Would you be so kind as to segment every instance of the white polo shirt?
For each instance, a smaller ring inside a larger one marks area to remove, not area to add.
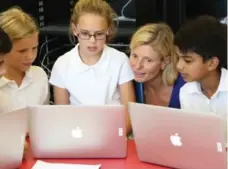
[[[78,45],[66,53],[62,56],[58,58],[53,67],[50,79],[51,84],[58,87],[67,89],[70,95],[70,104],[76,105],[83,104],[101,105],[108,104],[120,104],[120,94],[118,86],[134,79],[133,72],[130,65],[128,57],[122,52],[110,47],[105,46],[101,57],[97,63],[91,66],[84,64],[81,59],[79,55],[78,49]]]
[[[187,109],[193,111],[209,113],[212,112],[220,116],[227,118],[227,114],[228,94],[228,83],[227,70],[223,68],[221,71],[221,76],[219,85],[217,90],[214,94],[210,99],[203,94],[201,90],[200,84],[197,82],[190,82],[185,84],[180,90],[180,98],[181,108],[183,109]]]
[[[8,112],[29,106],[36,105],[49,104],[49,87],[47,74],[45,72],[42,68],[35,66],[31,66],[29,70],[27,71],[25,76],[19,88],[18,86],[14,80],[10,80],[6,78],[3,76],[0,80],[0,113],[4,112]]]

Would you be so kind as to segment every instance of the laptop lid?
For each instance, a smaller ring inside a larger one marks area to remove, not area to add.
[[[142,161],[175,168],[188,169],[226,169],[225,130],[224,121],[215,115],[189,112],[178,109],[134,103],[130,103],[129,108],[130,116],[137,150],[138,158]]]
[[[125,110],[124,106],[120,105],[90,106],[54,105],[47,105],[43,106],[30,107],[31,112],[29,118],[29,125],[31,144],[32,149],[35,157],[40,158],[122,158],[126,156],[126,146],[125,125],[126,123]]]
[[[25,139],[27,126],[27,109],[20,109],[12,112],[6,113],[0,115],[0,169],[14,169],[19,167],[22,161],[24,148]]]

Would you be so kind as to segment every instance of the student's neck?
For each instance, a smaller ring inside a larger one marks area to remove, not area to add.
[[[88,55],[83,53],[79,51],[79,55],[80,57],[83,62],[84,63],[88,65],[92,65],[96,64],[99,60],[101,56],[102,52],[96,55]]]
[[[163,81],[162,79],[162,75],[158,75],[157,77],[149,81],[144,83],[144,86],[145,90],[150,91],[152,90],[158,92],[163,89],[163,88],[167,86]]]
[[[5,77],[10,80],[14,80],[17,84],[19,86],[20,86],[22,82],[25,75],[25,72],[16,70],[13,68],[7,67],[6,69],[6,73],[4,74],[4,78]]]
[[[210,74],[206,76],[203,80],[200,81],[201,89],[204,95],[208,97],[210,99],[217,90],[220,82],[221,72],[217,71],[212,71],[214,72],[210,72]]]

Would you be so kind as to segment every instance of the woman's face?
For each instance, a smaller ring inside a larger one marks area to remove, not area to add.
[[[135,81],[140,82],[146,82],[156,78],[157,77],[162,74],[162,72],[165,67],[166,66],[164,62],[161,58],[156,51],[154,51],[152,47],[148,45],[141,45],[131,50],[130,61],[132,67],[134,72],[135,80]]]

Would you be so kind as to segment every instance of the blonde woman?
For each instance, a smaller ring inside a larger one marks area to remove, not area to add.
[[[177,71],[176,66],[178,60],[173,41],[174,36],[172,31],[168,25],[161,23],[156,24],[149,24],[142,27],[137,30],[132,37],[130,45],[131,54],[130,57],[130,62],[132,66],[134,73],[136,82],[143,83],[144,93],[143,103],[162,106],[177,108],[180,108],[179,93],[180,88],[183,86],[184,82],[182,78]]]
[[[0,13],[0,26],[8,35],[12,42],[12,50],[8,53],[4,63],[6,71],[3,75],[0,80],[0,99],[1,97],[0,106],[1,112],[7,112],[32,105],[40,105],[45,104],[49,102],[48,77],[42,68],[32,65],[37,56],[38,38],[39,31],[37,26],[32,17],[24,12],[18,8],[14,7]]]

